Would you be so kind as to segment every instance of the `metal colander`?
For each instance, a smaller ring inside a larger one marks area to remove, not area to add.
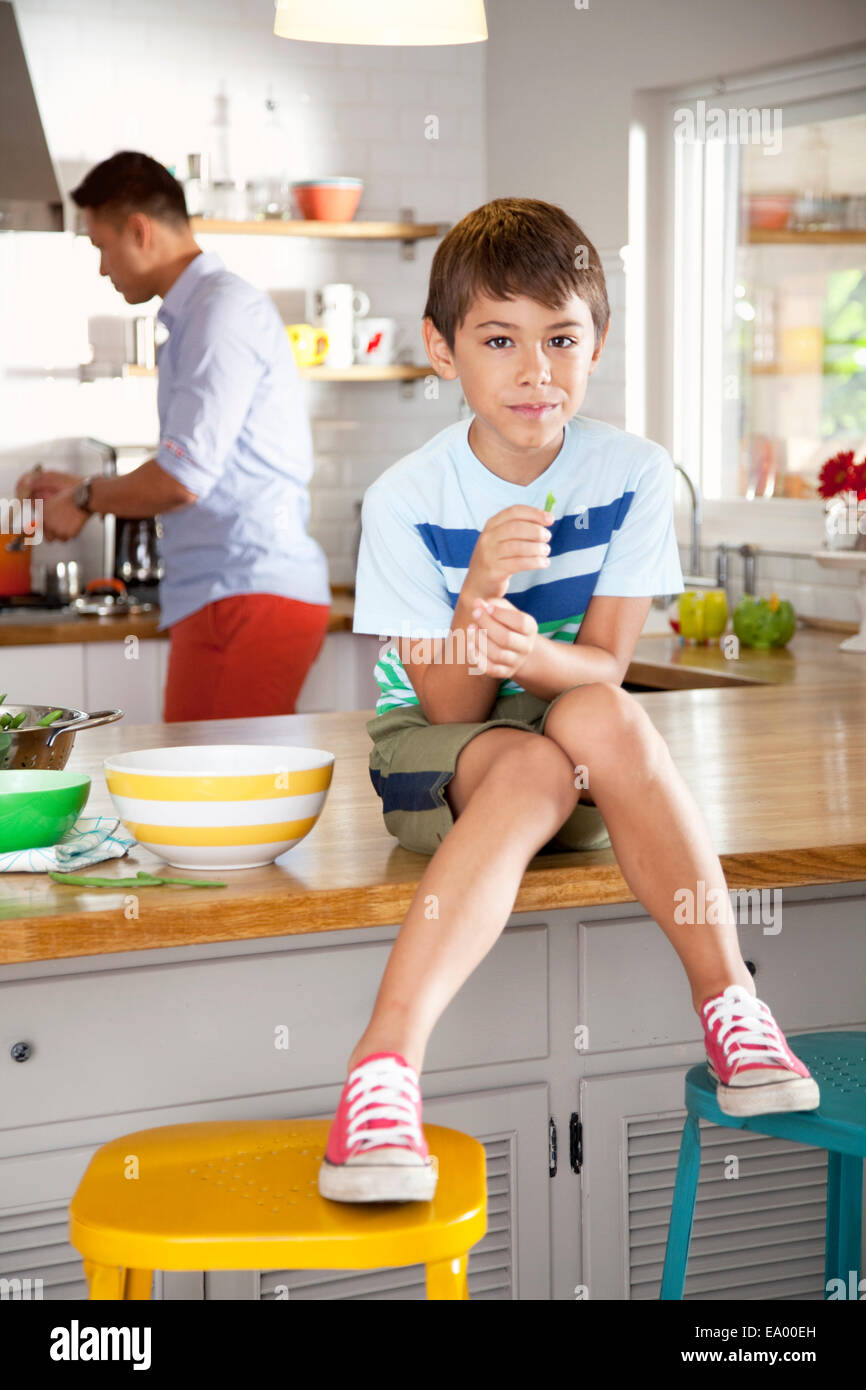
[[[101,711],[91,714],[78,710],[62,709],[60,717],[51,725],[43,727],[28,727],[60,706],[1,705],[0,715],[7,713],[14,716],[23,711],[27,711],[27,718],[19,729],[0,731],[0,770],[27,769],[46,769],[61,770],[65,767],[71,752],[76,733],[82,730],[115,721],[123,717],[123,711],[118,709]]]

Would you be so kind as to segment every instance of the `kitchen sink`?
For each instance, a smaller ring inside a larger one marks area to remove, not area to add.
[[[643,693],[711,688],[754,687],[766,683],[757,680],[722,674],[718,671],[708,668],[704,670],[672,664],[667,666],[655,665],[650,662],[636,658],[629,667],[621,688],[633,693]]]

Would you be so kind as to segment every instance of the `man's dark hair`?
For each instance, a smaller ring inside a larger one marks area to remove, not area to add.
[[[474,210],[449,230],[434,254],[424,317],[429,317],[453,352],[456,329],[462,325],[476,296],[482,292],[497,300],[526,296],[555,310],[573,293],[584,300],[591,311],[597,345],[605,332],[610,316],[603,270],[598,253],[578,224],[561,207],[537,200],[522,198],[498,198]]]
[[[149,156],[140,152],[124,151],[115,154],[92,168],[70,196],[79,208],[91,208],[100,215],[123,219],[132,212],[140,212],[176,226],[187,225],[189,221],[182,185],[164,166]]]

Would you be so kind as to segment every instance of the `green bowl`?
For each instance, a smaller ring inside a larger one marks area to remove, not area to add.
[[[89,776],[69,771],[20,769],[0,772],[0,853],[55,845],[73,825],[87,801],[91,784]]]

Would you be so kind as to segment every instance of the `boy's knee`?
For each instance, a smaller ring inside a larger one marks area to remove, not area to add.
[[[576,731],[582,734],[587,748],[592,750],[591,760],[596,762],[603,757],[611,757],[620,762],[625,758],[631,763],[656,762],[667,750],[667,746],[644,708],[633,695],[612,682],[596,682],[575,688],[564,696],[560,704],[566,717],[573,713]]]
[[[578,797],[574,768],[566,752],[554,741],[534,733],[527,733],[525,737],[516,738],[492,764],[488,774],[507,784],[510,796],[517,794],[522,798],[530,799],[534,793],[543,794],[548,798],[553,794],[570,813]]]

